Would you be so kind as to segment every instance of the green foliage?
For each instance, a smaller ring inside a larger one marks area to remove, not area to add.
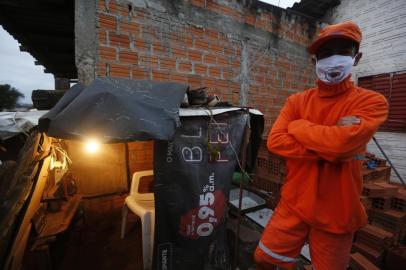
[[[16,89],[8,84],[2,84],[4,85],[0,85],[0,111],[4,110],[5,109],[13,109],[17,105],[18,99],[24,97],[24,95]]]

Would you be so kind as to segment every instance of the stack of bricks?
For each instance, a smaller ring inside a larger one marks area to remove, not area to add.
[[[260,147],[257,158],[256,168],[255,175],[253,179],[253,184],[255,187],[269,192],[269,196],[267,200],[267,205],[272,209],[274,209],[279,201],[281,188],[283,184],[285,178],[286,172],[286,165],[285,160],[281,157],[271,153],[267,150],[266,141],[263,141]]]
[[[367,210],[373,209],[386,210],[390,209],[392,204],[392,198],[397,194],[398,186],[387,183],[390,181],[391,168],[386,165],[386,160],[376,157],[373,154],[367,153],[362,172],[364,185],[361,200]],[[367,168],[371,163],[377,167],[375,168]]]
[[[394,234],[395,238],[395,242],[403,244],[405,243],[406,231],[406,212],[401,212],[396,210],[390,209],[391,210],[382,211],[378,210],[373,212],[371,220],[372,220],[372,224],[380,227]]]
[[[351,269],[380,269],[378,267],[388,269],[395,269],[388,267],[388,255],[395,256],[396,250],[403,250],[406,239],[406,189],[398,184],[389,183],[390,170],[385,161],[368,153],[364,166],[372,161],[377,167],[374,169],[363,168],[363,176],[364,183],[361,201],[368,213],[370,223],[356,233],[355,241],[352,250],[357,253],[352,254],[350,264]],[[406,257],[399,256],[406,261]]]
[[[371,200],[372,204],[372,208],[382,210],[386,210],[391,209],[392,199],[397,195],[399,187],[395,185],[383,182],[377,182],[373,183],[369,182],[364,184],[363,191],[363,195],[367,197]]]
[[[362,255],[359,253],[352,253],[350,257],[350,263],[349,265],[351,270],[379,270],[379,268],[377,267],[368,260]]]
[[[356,239],[353,245],[353,250],[360,253],[373,263],[378,266],[382,266],[383,264],[384,255],[387,249],[392,246],[394,237],[392,233],[385,231],[385,230],[373,225],[368,225],[363,228],[357,232]]]
[[[374,155],[370,153],[367,153],[364,162],[364,166],[362,170],[363,179],[364,183],[373,182],[379,181],[388,182],[390,177],[391,172],[391,168],[390,167],[386,165],[386,160],[381,158],[379,158]],[[367,164],[371,164],[372,163],[377,167],[373,169],[367,167]]]
[[[398,191],[393,197],[391,201],[391,208],[396,210],[406,212],[406,190],[399,189]]]

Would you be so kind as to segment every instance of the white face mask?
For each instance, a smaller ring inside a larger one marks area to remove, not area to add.
[[[350,73],[355,60],[356,59],[349,56],[338,55],[335,55],[316,61],[316,73],[319,79],[324,82],[328,84],[337,84],[344,80]]]

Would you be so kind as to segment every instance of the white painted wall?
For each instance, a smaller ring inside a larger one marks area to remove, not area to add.
[[[400,174],[404,181],[406,181],[406,133],[381,132],[377,132],[375,135],[379,143],[397,170]],[[380,151],[373,140],[371,140],[368,145],[367,148],[368,151],[375,154],[376,156],[384,158]],[[391,181],[399,183],[401,182],[392,169],[391,176]]]
[[[334,8],[327,13],[324,20],[330,23],[336,23],[351,20],[359,25],[363,34],[360,51],[363,52],[363,57],[358,67],[355,68],[353,72],[354,77],[360,77],[385,73],[402,71],[406,70],[406,0],[342,0],[340,5]]]

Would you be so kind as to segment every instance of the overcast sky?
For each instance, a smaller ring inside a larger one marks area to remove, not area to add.
[[[22,103],[32,103],[31,98],[31,92],[35,89],[54,89],[54,79],[52,74],[46,74],[43,72],[44,68],[43,66],[36,66],[34,63],[35,59],[28,53],[24,52],[20,52],[19,47],[20,44],[0,26],[0,84],[9,84],[17,89],[25,95],[25,97],[19,101]]]
[[[24,52],[20,52],[19,47],[20,44],[10,35],[0,26],[0,84],[9,84],[17,89],[26,96],[19,102],[26,103],[31,103],[31,92],[35,89],[54,89],[54,79],[52,74],[46,74],[43,72],[44,68],[43,66],[36,66],[34,63],[35,59],[28,53]],[[284,8],[291,7],[294,2],[300,2],[293,0],[261,0],[264,2],[270,3],[270,4]]]

